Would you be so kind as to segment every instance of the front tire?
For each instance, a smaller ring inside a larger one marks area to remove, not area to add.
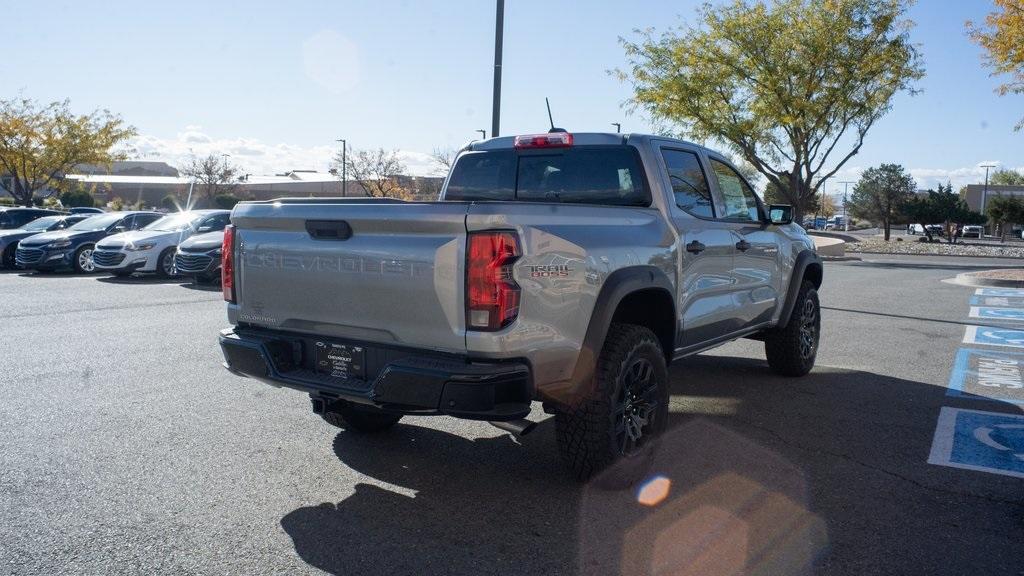
[[[615,323],[611,326],[597,363],[592,389],[587,397],[556,413],[556,436],[561,456],[575,478],[582,482],[600,474],[600,482],[614,488],[626,487],[638,481],[649,469],[653,456],[653,442],[665,428],[668,415],[668,375],[665,356],[657,338],[650,329],[636,325]]]
[[[384,431],[392,427],[402,418],[402,414],[397,414],[370,410],[357,407],[347,403],[338,403],[331,406],[320,415],[328,423],[337,427],[352,431],[364,433],[372,433]]]
[[[93,247],[92,245],[83,245],[75,251],[73,261],[74,271],[77,273],[91,273],[95,272],[95,265],[92,259]]]
[[[174,255],[177,247],[169,247],[160,253],[155,270],[157,276],[161,278],[168,278],[174,275]]]
[[[0,260],[0,268],[11,270],[15,269],[16,267],[15,259],[16,243],[9,247],[4,251]]]
[[[785,328],[769,330],[765,335],[765,349],[768,362],[773,371],[781,375],[795,377],[806,375],[814,367],[820,336],[820,306],[817,293],[813,284],[805,281],[801,286],[790,318]]]

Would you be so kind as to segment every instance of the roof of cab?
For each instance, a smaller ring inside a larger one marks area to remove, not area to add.
[[[651,140],[665,140],[701,149],[707,152],[721,156],[721,153],[695,143],[671,137],[637,133],[625,133],[627,134],[596,132],[571,132],[574,146],[587,145],[614,145],[625,144],[629,142],[643,142]],[[516,135],[471,141],[462,150],[477,151],[496,150],[513,148]]]

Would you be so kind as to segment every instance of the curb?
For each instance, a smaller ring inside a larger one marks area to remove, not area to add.
[[[862,261],[862,258],[855,256],[829,256],[819,255],[820,259],[824,261],[838,262],[851,261]]]
[[[1024,288],[1024,280],[1017,280],[980,277],[973,273],[961,273],[956,276],[958,283],[978,286],[1016,288]]]
[[[859,250],[848,250],[852,252],[859,254],[882,255],[887,256],[912,256],[935,257],[958,258],[982,258],[1005,259],[1014,259],[1021,260],[1021,267],[1024,267],[1024,258],[1018,256],[1004,255],[981,255],[949,254],[919,253],[893,252],[863,251]]]

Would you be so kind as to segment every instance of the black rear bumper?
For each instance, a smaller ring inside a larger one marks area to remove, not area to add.
[[[336,340],[340,343],[363,346],[366,351],[365,379],[335,377],[316,371],[313,349],[318,338],[301,334],[239,327],[221,331],[220,340],[226,368],[234,373],[256,379],[274,386],[297,389],[328,403],[341,400],[367,405],[390,411],[419,415],[442,414],[469,419],[498,421],[524,418],[529,412],[533,394],[531,373],[528,364],[522,361],[495,362],[475,361],[465,357],[420,350]]]

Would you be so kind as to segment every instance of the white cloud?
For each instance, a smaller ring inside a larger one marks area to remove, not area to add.
[[[347,92],[355,87],[359,82],[360,65],[356,45],[349,39],[333,30],[322,30],[306,39],[302,45],[303,70],[310,79],[335,94]]]
[[[230,154],[232,162],[240,166],[245,172],[257,175],[275,174],[297,169],[327,171],[340,148],[328,145],[308,147],[284,143],[268,144],[256,139],[244,138],[216,138],[204,132],[200,126],[188,126],[173,139],[167,139],[146,135],[137,136],[132,146],[136,151],[138,159],[161,161],[180,168],[193,156],[199,157],[211,154]],[[399,150],[398,154],[411,176],[437,175],[439,169],[426,152]]]

